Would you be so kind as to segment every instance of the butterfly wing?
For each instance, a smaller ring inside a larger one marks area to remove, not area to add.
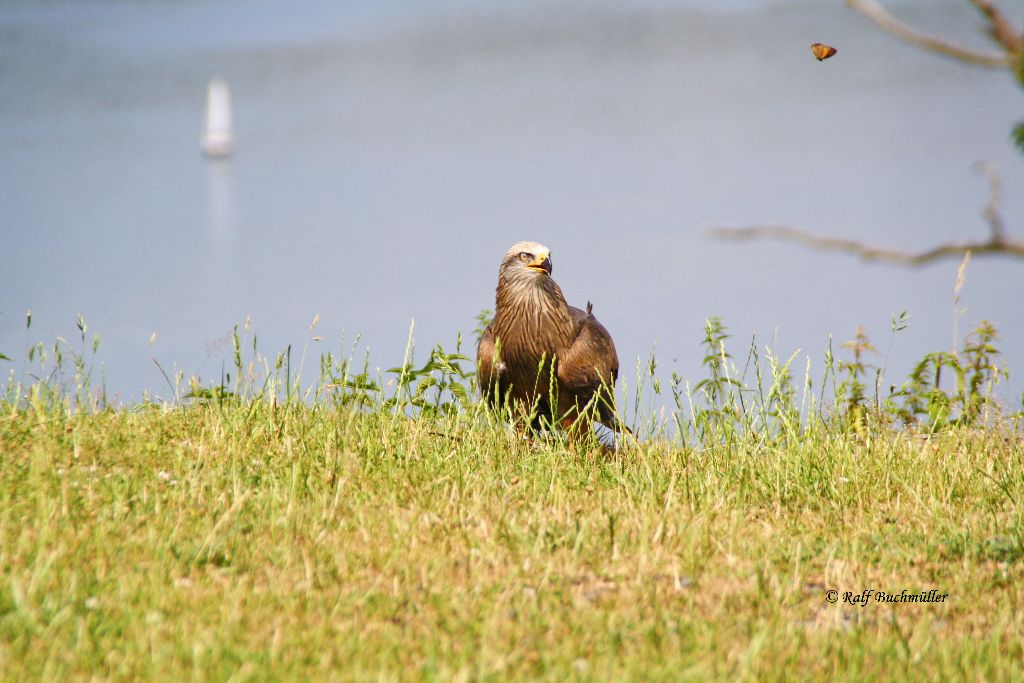
[[[831,57],[837,53],[837,49],[831,46],[820,43],[813,43],[811,47],[812,52],[818,61],[822,61]]]

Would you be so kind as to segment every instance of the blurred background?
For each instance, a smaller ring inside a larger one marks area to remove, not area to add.
[[[728,242],[711,237],[708,228],[774,222],[914,251],[944,241],[988,236],[980,212],[989,188],[971,164],[988,159],[1000,168],[1006,187],[1002,209],[1010,233],[1024,238],[1024,157],[1008,139],[1024,101],[1009,72],[970,67],[902,44],[838,1],[678,0],[532,2],[437,0],[234,0],[68,1],[4,0],[0,16],[0,350],[12,358],[0,370],[25,372],[28,342],[76,337],[78,313],[103,337],[99,353],[109,390],[125,403],[167,388],[153,361],[216,381],[230,358],[230,328],[250,316],[263,353],[304,345],[313,316],[321,314],[310,354],[349,348],[358,333],[376,367],[399,365],[413,318],[419,359],[438,341],[451,348],[460,330],[472,352],[475,315],[492,304],[498,266],[505,249],[517,240],[538,240],[553,249],[554,274],[571,304],[593,301],[595,313],[614,335],[626,376],[654,350],[662,373],[700,380],[702,326],[709,315],[721,316],[733,336],[731,350],[741,364],[752,337],[793,361],[799,377],[809,356],[818,379],[830,336],[837,347],[864,324],[892,383],[899,383],[926,352],[948,349],[982,318],[994,321],[1011,375],[1004,398],[1019,405],[1024,373],[1024,262],[976,257],[968,267],[957,317],[954,312],[955,259],[912,270],[772,241]],[[891,0],[885,6],[910,24],[979,48],[990,47],[967,0]],[[213,162],[198,151],[207,83],[215,75],[226,80],[233,93],[236,154]],[[808,47],[817,40],[838,47],[837,56],[819,64]],[[906,309],[911,325],[890,344],[890,317]],[[999,4],[1021,27],[1024,1],[1004,0]]]

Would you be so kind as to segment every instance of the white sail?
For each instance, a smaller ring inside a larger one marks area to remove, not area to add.
[[[221,158],[229,156],[233,150],[234,142],[230,93],[227,83],[221,79],[215,78],[208,83],[204,124],[201,139],[201,150],[207,156],[213,158]]]

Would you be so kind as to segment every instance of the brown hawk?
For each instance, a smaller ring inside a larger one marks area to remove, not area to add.
[[[614,402],[614,387],[618,371],[618,360],[613,340],[606,329],[594,316],[589,301],[585,311],[568,305],[560,288],[551,276],[552,264],[549,250],[540,243],[518,242],[507,251],[500,266],[493,319],[480,338],[477,350],[480,388],[491,405],[509,405],[520,416],[528,415],[534,428],[556,424],[576,436],[589,433],[592,420],[615,430],[628,431],[617,419]]]

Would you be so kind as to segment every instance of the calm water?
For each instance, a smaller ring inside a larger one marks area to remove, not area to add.
[[[911,271],[778,243],[727,243],[709,237],[708,227],[775,221],[907,248],[986,234],[979,212],[988,188],[970,166],[981,158],[998,163],[1005,178],[1004,216],[1011,229],[1024,234],[1024,157],[1011,149],[1007,132],[1024,110],[1024,98],[1007,73],[977,70],[904,47],[838,3],[645,1],[618,8],[614,2],[533,3],[429,1],[276,3],[250,0],[146,2],[7,0],[0,9],[0,346],[23,371],[24,312],[33,309],[32,340],[74,335],[78,312],[103,338],[100,356],[109,384],[124,401],[165,389],[153,360],[213,379],[229,356],[222,337],[249,315],[265,352],[303,345],[311,319],[319,312],[322,349],[361,333],[375,366],[398,365],[412,318],[420,351],[473,329],[476,312],[492,305],[498,260],[508,245],[523,238],[541,241],[553,249],[556,277],[572,303],[593,302],[629,369],[655,346],[662,367],[699,380],[701,327],[707,315],[721,315],[730,327],[740,357],[753,334],[783,355],[810,354],[818,374],[829,336],[845,342],[862,323],[883,352],[889,344],[889,316],[907,308],[912,325],[895,340],[888,362],[890,380],[900,381],[915,358],[953,343],[955,261]],[[968,267],[960,332],[984,317],[997,322],[1010,371],[1024,374],[1024,263],[978,258]],[[197,152],[205,83],[218,74],[234,89],[238,153],[230,162],[210,163]],[[984,47],[968,3],[935,1],[889,5],[916,24]],[[818,40],[838,46],[837,58],[818,64],[807,47]],[[1003,2],[1019,25],[1024,19],[1024,2]]]

